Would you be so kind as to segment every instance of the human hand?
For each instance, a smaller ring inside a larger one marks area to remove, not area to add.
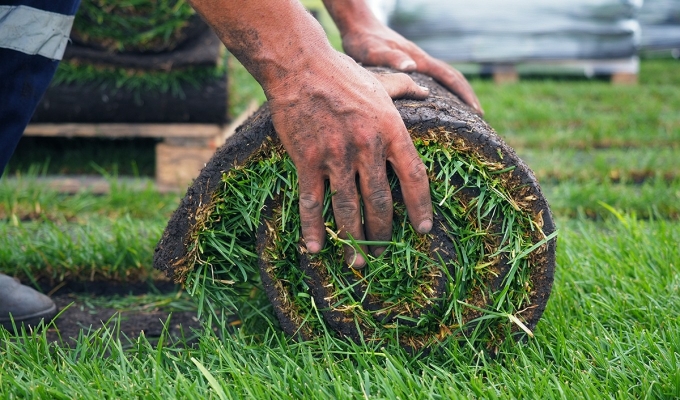
[[[483,111],[479,101],[470,85],[461,73],[443,61],[433,58],[412,42],[386,26],[377,19],[368,7],[365,0],[322,0],[341,33],[343,47],[346,53],[358,62],[368,66],[383,66],[390,67],[403,72],[420,72],[433,78],[459,97],[481,115]]]
[[[274,126],[282,143],[298,170],[301,227],[309,253],[318,253],[323,246],[326,234],[322,213],[326,178],[330,181],[333,210],[340,237],[381,241],[389,241],[392,235],[392,197],[386,174],[386,163],[390,162],[400,182],[401,189],[410,220],[418,232],[426,234],[432,227],[433,216],[426,169],[389,95],[425,98],[429,93],[403,74],[375,76],[361,67],[351,58],[332,49],[322,28],[297,0],[190,0],[191,4],[208,22],[226,46],[262,86],[269,101]],[[366,261],[352,248],[345,247],[345,258],[349,264],[359,268]],[[371,248],[375,255],[383,249]],[[361,208],[363,202],[363,224]]]
[[[326,234],[322,213],[326,178],[330,183],[333,210],[340,237],[346,239],[350,236],[356,240],[387,241],[391,240],[393,210],[391,193],[386,174],[386,163],[390,162],[399,180],[410,221],[419,233],[428,233],[432,227],[432,208],[426,169],[390,97],[425,98],[430,93],[403,74],[387,74],[375,75],[362,68],[346,55],[334,51],[310,63],[298,73],[285,76],[274,87],[265,89],[271,106],[273,123],[283,145],[298,169],[302,233],[309,253],[318,253],[324,245]],[[363,267],[365,260],[356,250],[345,246],[345,261],[354,268]],[[370,249],[375,256],[383,251],[384,246]],[[364,222],[361,210],[362,202]]]
[[[387,66],[403,72],[420,72],[433,78],[459,97],[482,116],[484,112],[480,103],[469,83],[460,72],[448,64],[432,57],[415,44],[381,23],[374,21],[374,23],[355,27],[342,34],[342,42],[345,52],[358,62],[368,66]]]

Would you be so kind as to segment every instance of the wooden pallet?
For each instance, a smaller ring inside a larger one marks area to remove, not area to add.
[[[96,124],[80,123],[36,123],[28,125],[24,132],[25,136],[53,137],[120,138],[156,138],[162,140],[156,146],[156,173],[155,178],[156,186],[159,191],[181,191],[190,184],[214,153],[245,119],[257,109],[258,104],[254,102],[249,105],[246,111],[226,127],[216,124],[183,124],[179,123],[165,124],[119,123],[100,123]],[[73,185],[70,181],[63,189],[68,192],[73,190]]]
[[[218,124],[167,123],[168,124],[152,123],[147,124],[139,123],[35,123],[28,125],[24,132],[24,136],[55,137],[116,138],[156,138],[162,140],[156,146],[156,168],[155,181],[158,191],[181,191],[190,184],[213,154],[258,107],[254,100],[248,106],[246,110],[226,127]],[[67,180],[63,190],[68,192],[73,191],[74,183],[79,181]],[[77,184],[78,187],[88,188],[90,186]]]
[[[567,75],[588,77],[603,76],[609,77],[612,84],[636,84],[638,80],[639,66],[639,58],[635,56],[621,59],[583,60],[542,60],[476,63],[453,63],[454,67],[467,74],[491,75],[496,83],[501,84],[519,82],[521,75],[533,75],[562,76]]]
[[[24,132],[25,136],[59,137],[122,138],[158,138],[163,140],[156,145],[156,184],[159,190],[166,191],[176,190],[189,184],[212,155],[222,139],[223,130],[220,125],[206,124],[142,124],[110,123],[92,124],[76,123],[56,124],[38,123],[29,125]]]

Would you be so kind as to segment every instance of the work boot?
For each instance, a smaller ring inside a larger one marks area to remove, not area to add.
[[[0,325],[12,332],[12,318],[18,329],[22,324],[34,327],[38,325],[41,320],[48,322],[57,314],[57,308],[54,302],[48,297],[27,286],[23,285],[17,280],[4,274],[0,274]]]

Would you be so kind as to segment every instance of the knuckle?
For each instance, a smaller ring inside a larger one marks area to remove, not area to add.
[[[343,219],[348,219],[353,217],[359,213],[359,209],[358,203],[353,201],[347,200],[337,200],[333,202],[333,208],[336,218]]]
[[[427,170],[424,164],[418,155],[417,155],[412,158],[409,164],[408,169],[407,168],[409,178],[414,181],[418,181],[427,178]]]
[[[325,149],[324,153],[323,153],[326,158],[331,157],[338,158],[342,157],[344,149],[340,146],[338,142],[333,142],[335,143],[329,143]]]
[[[367,196],[367,201],[377,213],[384,214],[390,212],[392,207],[392,198],[390,190],[377,190]]]
[[[346,153],[346,160],[347,164],[358,165],[363,165],[367,163],[372,163],[375,158],[381,157],[384,153],[385,146],[383,142],[383,138],[381,132],[384,121],[367,121],[371,124],[369,129],[359,129],[355,131],[355,137],[352,139],[351,146]]]
[[[301,210],[306,211],[313,211],[318,209],[321,205],[321,201],[315,196],[311,194],[300,194],[299,203]]]
[[[376,146],[374,142],[374,135],[370,134],[366,132],[357,132],[357,138],[353,142],[352,146],[355,152],[351,153],[346,153],[355,156],[359,154],[363,154],[366,152],[373,152],[376,150]]]
[[[406,74],[404,73],[399,72],[397,73],[393,73],[392,76],[397,80],[403,83],[409,84],[407,83],[413,82],[411,78]]]
[[[366,60],[371,60],[372,62],[376,62],[373,60],[377,60],[381,58],[381,56],[384,56],[385,50],[382,48],[375,47],[371,47],[365,51],[364,54]]]

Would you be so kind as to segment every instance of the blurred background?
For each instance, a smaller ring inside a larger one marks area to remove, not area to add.
[[[62,308],[72,304],[58,320],[61,333],[51,328],[46,339],[33,333],[3,341],[0,392],[19,397],[38,396],[99,397],[108,392],[114,397],[237,397],[321,397],[482,398],[563,397],[680,398],[680,59],[680,0],[370,0],[373,8],[391,27],[466,73],[486,112],[485,119],[535,172],[558,225],[557,265],[552,295],[534,338],[512,347],[492,361],[461,346],[461,354],[442,353],[443,362],[426,366],[422,359],[382,351],[369,356],[357,346],[349,351],[325,344],[289,344],[274,332],[263,340],[240,334],[236,322],[218,337],[210,329],[179,333],[178,326],[200,328],[195,300],[152,267],[154,248],[192,178],[242,119],[265,100],[262,90],[236,59],[230,55],[184,0],[82,0],[66,55],[0,183],[0,270],[49,293]],[[332,45],[341,50],[341,38],[319,0],[302,1],[325,27]],[[108,330],[96,330],[112,316]]]
[[[8,168],[8,176],[31,169],[52,175],[100,175],[104,173],[155,178],[162,189],[184,188],[229,132],[226,128],[232,120],[265,100],[260,89],[184,0],[83,0],[72,31],[72,40],[52,84]],[[510,135],[516,130],[508,127],[506,104],[499,110],[497,97],[505,93],[514,99],[514,115],[522,108],[542,108],[548,105],[518,96],[518,91],[538,95],[544,86],[559,82],[566,102],[571,90],[589,81],[588,90],[595,92],[603,81],[627,85],[640,83],[637,88],[653,83],[673,83],[677,70],[676,58],[680,57],[680,0],[585,0],[563,1],[533,0],[514,1],[496,0],[369,0],[370,5],[380,19],[436,57],[447,61],[466,74],[481,95],[489,120],[501,135]],[[335,48],[342,49],[339,35],[319,0],[305,0],[304,5],[320,20]],[[540,133],[548,141],[555,140],[563,129],[553,128]],[[499,84],[521,82],[520,88],[488,88],[489,81]],[[554,109],[549,118],[553,127],[564,114]],[[586,113],[580,123],[569,126],[593,124]],[[495,98],[483,98],[493,89]],[[527,88],[539,84],[536,91]],[[608,88],[603,91],[628,90]],[[166,165],[178,164],[174,170]],[[591,136],[598,132],[583,132]]]
[[[74,24],[71,43],[51,85],[0,182],[0,269],[11,272],[20,269],[36,277],[93,276],[123,280],[155,275],[150,269],[152,250],[176,203],[198,171],[239,122],[266,99],[258,85],[183,0],[83,0]],[[533,0],[513,1],[491,0],[374,0],[370,6],[389,25],[436,56],[450,62],[466,74],[486,111],[485,119],[535,172],[558,220],[566,224],[605,220],[612,215],[603,204],[642,217],[676,221],[680,212],[680,0]],[[302,2],[323,25],[333,46],[341,50],[341,37],[319,0]]]

